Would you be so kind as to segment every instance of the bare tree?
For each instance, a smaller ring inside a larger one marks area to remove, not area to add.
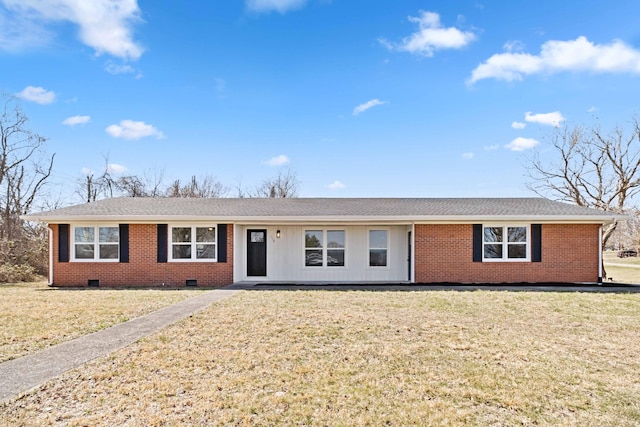
[[[88,169],[86,171],[84,177],[78,179],[77,184],[77,193],[88,203],[104,198],[112,198],[117,190],[117,179],[112,176],[112,173],[108,155],[104,155],[104,166],[100,175],[96,175],[95,171]]]
[[[4,103],[0,112],[0,243],[6,250],[2,250],[2,259],[0,264],[23,264],[29,261],[29,250],[37,245],[33,240],[39,237],[40,230],[37,231],[38,235],[33,235],[20,218],[21,215],[28,213],[40,195],[42,190],[51,174],[55,155],[48,156],[44,151],[45,138],[33,131],[27,126],[28,118],[23,112],[16,98],[12,96],[2,95]]]
[[[164,196],[164,190],[161,186],[164,178],[164,170],[156,170],[145,172],[142,176],[134,175],[118,175],[114,170],[114,165],[110,163],[108,155],[104,155],[104,166],[99,176],[92,170],[86,170],[85,176],[77,180],[77,192],[86,203],[93,202],[99,199],[117,197],[123,196],[128,197],[160,197]]]
[[[0,218],[2,222],[0,229],[0,238],[12,239],[20,234],[22,224],[19,216],[28,212],[51,173],[55,155],[48,157],[43,150],[46,139],[27,127],[28,118],[23,112],[15,97],[4,95],[4,104],[0,120],[0,137],[1,141],[0,152]]]
[[[295,173],[288,169],[283,171],[279,171],[277,175],[266,179],[260,184],[250,196],[253,197],[278,198],[293,198],[298,197],[298,193],[299,181]]]
[[[143,174],[143,181],[145,185],[145,191],[146,197],[162,197],[164,194],[164,190],[162,187],[165,173],[164,169],[155,169],[145,171]]]
[[[629,203],[640,190],[640,124],[636,117],[632,122],[632,130],[626,132],[620,128],[616,128],[608,134],[601,131],[600,127],[587,128],[577,127],[558,130],[551,139],[553,161],[549,162],[542,159],[539,152],[535,153],[528,163],[530,181],[529,188],[541,196],[573,203],[578,205],[623,214],[629,209]],[[604,229],[602,243],[604,248],[619,223],[615,221]]]
[[[166,196],[169,197],[196,198],[212,198],[223,197],[227,194],[228,190],[225,186],[214,177],[210,175],[201,178],[197,178],[194,174],[189,182],[183,184],[179,179],[174,181],[166,190]]]

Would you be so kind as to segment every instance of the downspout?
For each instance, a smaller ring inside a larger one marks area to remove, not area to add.
[[[53,280],[53,236],[53,231],[48,225],[49,249],[49,273],[48,286],[53,286],[54,281]]]
[[[599,232],[598,237],[599,238],[598,245],[598,284],[602,285],[603,281],[603,256],[602,239],[602,235],[603,227],[602,224],[599,228]]]

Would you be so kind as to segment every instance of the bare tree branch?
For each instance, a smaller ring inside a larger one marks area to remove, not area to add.
[[[534,152],[527,165],[530,180],[528,187],[537,194],[548,198],[571,202],[581,206],[624,214],[630,208],[629,203],[640,191],[640,124],[635,117],[632,132],[626,132],[620,128],[616,128],[609,134],[605,134],[597,127],[586,129],[577,126],[572,129],[560,129],[551,137],[552,159],[543,161],[539,152]],[[603,230],[602,244],[604,249],[619,223],[614,221]]]
[[[287,170],[281,171],[275,176],[264,180],[249,196],[252,197],[277,198],[293,198],[298,196],[298,192],[299,182],[295,173],[288,169]]]
[[[1,262],[16,264],[28,263],[37,265],[38,272],[46,268],[46,261],[43,261],[44,252],[34,252],[34,248],[42,248],[42,230],[38,227],[33,227],[21,221],[20,216],[29,212],[34,203],[41,195],[42,190],[51,174],[55,155],[49,156],[43,152],[46,139],[27,127],[28,118],[23,112],[15,96],[2,95],[4,101],[0,114],[0,245],[8,250],[3,252]]]

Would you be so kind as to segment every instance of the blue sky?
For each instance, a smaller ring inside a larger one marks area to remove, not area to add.
[[[547,156],[550,136],[561,127],[578,125],[625,126],[638,111],[640,88],[640,1],[626,1],[534,2],[486,0],[462,1],[248,0],[200,1],[150,0],[0,0],[0,91],[19,96],[33,130],[48,138],[47,151],[57,154],[51,190],[76,203],[71,189],[87,170],[102,171],[107,156],[113,173],[144,175],[164,169],[165,182],[210,174],[227,186],[251,188],[284,167],[297,173],[302,197],[514,197],[534,195],[526,188],[526,158],[535,150]]]

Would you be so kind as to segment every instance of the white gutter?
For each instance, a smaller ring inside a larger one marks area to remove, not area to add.
[[[236,216],[172,215],[146,215],[142,216],[112,215],[88,215],[48,216],[27,215],[21,218],[27,220],[49,223],[108,222],[125,222],[130,224],[141,223],[209,222],[220,222],[240,224],[331,223],[376,223],[415,224],[426,223],[435,224],[504,222],[520,222],[571,223],[599,223],[606,224],[612,222],[621,215],[581,215],[577,216],[567,215],[472,215],[468,216],[454,215],[425,215],[379,216],[373,215],[361,216]]]
[[[48,227],[49,249],[49,270],[48,285],[52,287],[54,282],[53,279],[53,236],[53,231],[52,229]]]
[[[598,246],[598,283],[602,284],[603,280],[603,260],[602,235],[603,227],[601,226],[600,225],[599,230],[598,239],[599,237]]]

